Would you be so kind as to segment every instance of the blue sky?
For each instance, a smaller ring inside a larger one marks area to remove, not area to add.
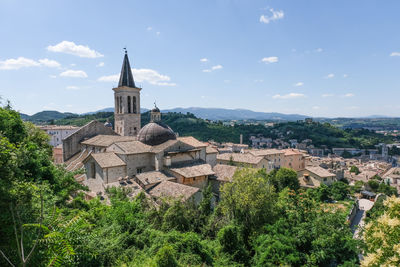
[[[151,108],[155,99],[160,108],[187,107],[207,107],[240,108],[269,112],[296,113],[317,116],[364,116],[374,114],[400,116],[400,16],[400,1],[335,0],[249,1],[242,0],[196,1],[149,1],[30,1],[0,0],[0,96],[11,101],[16,110],[30,114],[43,110],[55,110],[81,113],[113,106],[113,92],[123,59],[123,46],[127,47],[136,83],[142,86],[141,107]]]

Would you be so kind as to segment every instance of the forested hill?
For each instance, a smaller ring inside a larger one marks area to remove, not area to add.
[[[340,147],[374,148],[375,145],[381,142],[390,143],[394,141],[392,137],[381,135],[369,130],[359,129],[347,129],[345,130],[335,127],[328,123],[321,123],[317,122],[307,123],[303,121],[278,123],[271,127],[266,127],[262,124],[226,126],[219,122],[211,122],[207,120],[201,119],[190,113],[185,114],[177,113],[166,113],[162,115],[163,122],[167,124],[176,132],[181,136],[193,136],[203,141],[213,140],[219,142],[233,142],[238,143],[240,138],[240,134],[243,134],[244,142],[248,142],[250,136],[259,134],[275,139],[280,138],[286,141],[292,139],[296,139],[300,142],[305,139],[312,139],[314,145],[318,147],[325,145],[329,148]],[[76,125],[81,126],[95,119],[102,122],[106,122],[108,120],[113,123],[114,121],[114,116],[112,112],[99,112],[99,113],[87,115],[76,115],[57,120],[51,122],[58,125]],[[146,124],[150,121],[150,113],[146,112],[142,114],[142,126]]]

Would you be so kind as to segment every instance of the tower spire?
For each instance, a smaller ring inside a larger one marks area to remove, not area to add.
[[[118,87],[120,87],[124,86],[129,87],[136,88],[133,77],[129,61],[126,48],[124,48],[125,52],[123,63],[120,76]]]

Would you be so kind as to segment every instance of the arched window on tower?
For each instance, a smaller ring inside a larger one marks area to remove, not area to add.
[[[122,96],[120,96],[119,99],[119,105],[120,109],[119,113],[124,113],[122,112],[123,108],[122,101]]]
[[[137,111],[136,98],[135,96],[132,97],[133,105],[133,113],[135,113],[136,115]]]
[[[119,113],[119,104],[118,97],[115,97],[115,113]]]
[[[127,103],[128,109],[128,113],[131,113],[131,97],[129,96],[127,96]]]

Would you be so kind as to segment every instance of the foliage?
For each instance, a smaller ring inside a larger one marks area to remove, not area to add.
[[[351,173],[355,173],[356,175],[360,174],[360,171],[358,167],[353,165],[352,167],[351,165],[350,171]]]
[[[364,237],[366,245],[366,250],[367,254],[361,263],[361,266],[400,266],[400,246],[399,242],[400,238],[400,199],[395,197],[390,197],[384,201],[384,213],[376,219],[369,222],[365,227]]]
[[[281,191],[285,188],[287,187],[293,190],[298,190],[300,187],[299,181],[297,177],[297,172],[292,169],[284,168],[280,168],[276,173],[272,173],[272,182],[275,187],[277,191]]]

